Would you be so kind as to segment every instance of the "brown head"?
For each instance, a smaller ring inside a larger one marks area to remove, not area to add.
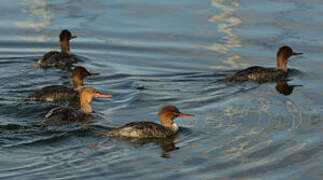
[[[158,115],[160,119],[161,124],[165,126],[171,126],[173,122],[174,119],[178,117],[194,117],[194,115],[192,114],[185,114],[180,112],[176,107],[172,105],[168,105],[163,107],[158,114]]]
[[[93,88],[89,87],[84,87],[81,92],[80,94],[81,110],[82,112],[87,113],[91,113],[92,111],[92,109],[90,105],[91,102],[94,97],[112,97],[112,95],[108,95],[102,94],[97,90]]]
[[[63,30],[62,30],[59,36],[59,43],[61,50],[62,53],[66,53],[70,54],[71,52],[70,53],[69,41],[72,39],[77,38],[77,36],[72,36],[71,32],[69,30],[65,29]]]
[[[301,55],[304,53],[299,53],[293,52],[293,50],[291,48],[287,46],[284,46],[280,48],[277,53],[277,69],[287,71],[287,62],[289,57],[294,56]]]
[[[74,90],[79,91],[80,91],[83,86],[83,79],[88,76],[94,76],[100,74],[98,73],[92,73],[88,72],[85,68],[81,66],[78,66],[74,68],[72,72],[72,76],[71,76],[74,87]]]

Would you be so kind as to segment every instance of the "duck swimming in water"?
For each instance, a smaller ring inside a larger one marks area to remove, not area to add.
[[[36,92],[33,93],[27,97],[27,100],[37,101],[50,102],[54,102],[54,103],[62,101],[69,101],[73,99],[77,99],[79,95],[79,92],[82,90],[83,86],[83,79],[88,76],[92,76],[100,74],[98,73],[91,73],[87,71],[84,67],[78,66],[74,68],[72,72],[72,76],[71,76],[74,88],[67,87],[62,85],[54,85],[45,87]]]
[[[46,53],[43,57],[38,60],[38,64],[43,68],[58,67],[56,68],[66,69],[70,68],[72,64],[77,62],[78,60],[75,56],[71,54],[69,42],[72,39],[76,38],[78,36],[72,36],[71,32],[69,30],[65,29],[66,30],[62,30],[59,36],[59,44],[61,51],[62,52],[52,51]]]
[[[239,82],[248,81],[252,81],[260,83],[282,81],[287,80],[288,72],[287,65],[288,57],[300,55],[304,53],[300,53],[294,52],[291,48],[287,46],[283,46],[278,50],[276,59],[277,61],[277,67],[275,68],[268,68],[257,66],[253,66],[235,73],[233,76],[229,77],[219,80],[220,81]]]
[[[184,114],[179,111],[175,106],[170,105],[162,108],[158,114],[161,124],[159,124],[152,122],[140,121],[142,122],[133,122],[125,125],[121,127],[108,132],[102,134],[102,135],[107,136],[118,136],[125,137],[146,138],[154,138],[169,137],[175,135],[178,131],[179,128],[176,123],[173,122],[174,119],[180,117],[192,117],[195,115],[189,114]]]
[[[93,98],[96,97],[112,97],[112,95],[108,95],[102,94],[97,90],[93,88],[89,87],[84,87],[80,93],[80,97],[81,107],[79,110],[73,108],[65,107],[57,107],[52,109],[46,114],[45,119],[45,120],[41,122],[41,124],[56,123],[60,123],[79,122],[86,122],[91,114],[92,112],[92,108],[90,104]]]

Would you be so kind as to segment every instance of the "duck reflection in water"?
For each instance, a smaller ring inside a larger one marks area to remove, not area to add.
[[[102,142],[96,143],[89,146],[91,148],[95,148],[100,145],[104,143],[109,143],[112,141],[121,141],[126,142],[136,149],[138,148],[142,148],[144,145],[153,144],[159,145],[162,150],[161,155],[162,158],[170,158],[169,152],[174,151],[179,149],[180,148],[176,146],[175,140],[178,138],[179,134],[180,133],[178,133],[174,135],[169,137],[161,138],[144,138],[124,137],[111,137],[107,140],[105,140]],[[103,134],[97,134],[100,136]]]
[[[165,138],[131,138],[125,138],[125,140],[128,140],[132,144],[134,148],[140,148],[147,144],[149,144],[153,143],[160,146],[162,150],[162,152],[161,157],[165,158],[169,158],[170,157],[168,153],[169,152],[174,151],[179,149],[179,147],[176,147],[175,140],[178,136],[178,134],[173,135],[173,136]],[[120,140],[120,137],[119,138]]]
[[[286,82],[288,81],[277,81],[276,83],[276,87],[275,87],[278,92],[284,95],[288,95],[292,94],[295,87],[300,87],[303,85],[290,85]]]

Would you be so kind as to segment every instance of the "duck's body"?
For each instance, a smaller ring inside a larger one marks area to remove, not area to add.
[[[164,106],[158,114],[161,122],[161,124],[159,124],[152,122],[140,121],[142,122],[133,122],[125,125],[119,128],[113,130],[106,133],[103,135],[110,136],[133,137],[138,138],[163,138],[175,135],[178,132],[179,128],[176,123],[173,122],[174,119],[178,117],[191,117],[195,115],[179,113],[181,112],[174,106]]]
[[[29,101],[30,100],[33,101],[52,102],[69,101],[78,97],[79,96],[79,92],[74,90],[73,88],[62,86],[64,85],[51,85],[53,86],[48,86],[43,88],[27,97]]]
[[[267,68],[259,66],[253,66],[235,73],[233,76],[222,79],[220,81],[240,82],[247,81],[252,81],[260,83],[271,82],[282,81],[286,81],[288,76],[287,61],[290,56],[302,55],[301,54],[303,53],[295,53],[291,48],[287,46],[282,46],[277,53],[277,67],[275,68]]]
[[[38,60],[38,65],[39,63],[40,67],[45,68],[55,67],[63,69],[69,69],[73,63],[75,63],[79,60],[75,57],[77,56],[72,55],[70,50],[69,41],[74,38],[76,38],[76,36],[72,36],[71,32],[67,30],[63,30],[60,34],[59,39],[59,43],[61,51],[62,52],[55,51],[51,51],[47,53],[42,57]]]
[[[78,110],[73,108],[65,107],[57,107],[52,109],[47,113],[45,117],[45,121],[42,122],[42,124],[62,122],[64,123],[75,122],[86,122],[88,117],[91,115],[92,111],[91,105],[90,104],[92,100],[93,97],[112,97],[112,95],[108,95],[100,94],[99,91],[93,88],[88,87],[84,87],[81,92],[80,95],[81,108]]]
[[[51,52],[46,53],[43,57],[38,60],[38,65],[39,63],[40,67],[45,68],[56,67],[62,69],[67,69],[71,67],[73,63],[79,62],[76,56],[63,52],[53,51],[49,51]]]
[[[74,99],[78,99],[79,95],[79,92],[82,90],[83,86],[83,79],[88,76],[91,76],[99,74],[97,73],[91,73],[87,71],[84,67],[78,66],[73,69],[71,79],[72,77],[73,84],[73,88],[62,86],[64,85],[54,85],[45,87],[33,93],[27,97],[28,100],[37,101],[52,102],[69,101]]]
[[[91,115],[90,114],[81,112],[77,109],[66,107],[58,107],[51,109],[45,116],[46,122],[54,123],[57,124],[62,123],[81,122],[85,122],[87,121],[87,117]]]
[[[225,81],[235,82],[252,81],[259,82],[257,83],[272,82],[286,80],[287,80],[288,72],[283,70],[281,70],[274,68],[267,68],[259,66],[253,66],[246,69],[242,70],[238,72],[234,75],[230,77],[223,79]]]
[[[160,137],[167,137],[175,135],[178,131],[178,126],[174,123],[174,127],[166,127],[156,123],[152,122],[140,121],[142,122],[133,122],[111,131],[106,135],[112,136],[116,136],[133,137],[141,138]]]

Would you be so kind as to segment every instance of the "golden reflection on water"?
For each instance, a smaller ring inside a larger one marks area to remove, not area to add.
[[[44,42],[50,41],[51,39],[51,38],[45,35],[41,35],[39,36],[18,36],[21,40],[28,41]],[[44,49],[39,49],[42,50]]]
[[[225,44],[214,43],[214,44],[209,48],[222,53],[228,53],[228,49],[231,48],[237,48],[241,47],[241,43],[237,35],[233,33],[232,28],[233,27],[239,25],[242,21],[238,18],[233,16],[234,11],[238,8],[240,4],[237,2],[232,2],[231,5],[225,5],[225,0],[212,0],[212,5],[223,10],[223,13],[219,15],[215,15],[210,18],[208,22],[217,22],[219,21],[224,23],[218,25],[218,31],[226,34],[228,34],[222,38],[227,40]]]
[[[51,11],[47,9],[47,3],[43,0],[34,0],[28,1],[30,0],[25,0],[21,2],[22,7],[21,11],[24,13],[28,14],[29,17],[31,17],[31,20],[21,21],[14,22],[18,27],[27,28],[31,28],[39,32],[43,32],[44,29],[52,24],[52,20],[55,18],[55,14]],[[30,41],[45,42],[50,40],[51,38],[50,37],[46,35],[33,36],[29,36],[23,35],[25,36],[19,36],[19,38],[26,41]]]
[[[238,62],[241,58],[241,56],[230,53],[230,48],[240,48],[242,43],[238,35],[234,34],[232,28],[240,24],[241,24],[241,20],[233,15],[236,10],[240,5],[240,3],[236,1],[230,3],[226,3],[225,0],[212,0],[212,6],[220,9],[224,12],[219,15],[215,15],[211,17],[208,21],[212,23],[219,23],[218,27],[217,25],[218,32],[221,32],[225,34],[222,38],[224,41],[224,43],[214,43],[209,46],[205,45],[201,45],[200,47],[218,52],[227,56],[222,62],[223,65],[216,65],[211,68],[217,69],[240,68],[248,65],[244,63]]]
[[[51,20],[55,18],[55,14],[48,10],[47,9],[47,3],[43,0],[34,0],[28,1],[30,0],[26,0],[22,1],[22,3],[23,9],[22,7],[22,12],[26,13],[30,12],[32,18],[35,20],[36,18],[40,20],[38,21],[28,21],[16,22],[15,24],[21,27],[27,28],[31,28],[39,30],[49,26],[51,25]],[[28,8],[25,7],[27,6]]]

